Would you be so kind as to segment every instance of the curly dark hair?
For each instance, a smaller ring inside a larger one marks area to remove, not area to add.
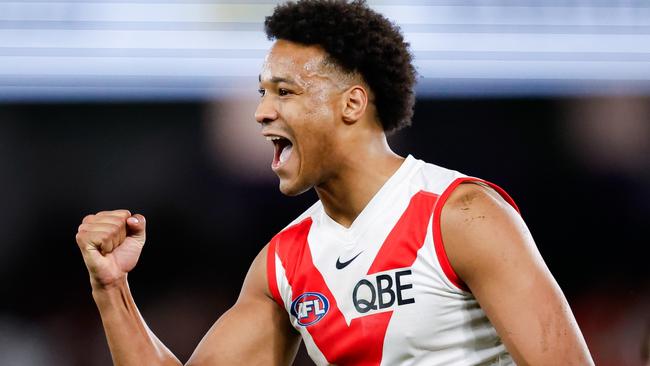
[[[306,45],[319,45],[329,54],[328,61],[332,61],[346,72],[358,72],[375,95],[374,104],[379,118],[385,132],[390,133],[410,124],[415,100],[414,87],[416,72],[412,64],[412,56],[408,49],[409,45],[403,38],[398,27],[383,16],[369,8],[364,0],[356,0],[349,3],[343,0],[304,0],[296,2],[291,1],[276,7],[273,14],[265,18],[265,31],[269,40],[280,39]]]

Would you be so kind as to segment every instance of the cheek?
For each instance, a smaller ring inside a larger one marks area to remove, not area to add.
[[[298,150],[301,159],[300,164],[301,174],[305,174],[309,176],[324,171],[327,165],[332,159],[335,148],[334,142],[335,136],[335,122],[333,106],[331,101],[317,94],[312,97],[307,102],[296,108],[284,108],[284,114],[294,123],[290,123],[290,127],[298,143]]]
[[[330,158],[333,151],[336,132],[336,125],[334,111],[330,101],[323,102],[319,101],[310,105],[307,110],[304,121],[306,122],[305,129],[308,135],[309,142],[312,147],[311,152],[320,155],[316,157],[317,161],[314,164],[322,165]]]
[[[305,126],[303,138],[303,145],[301,150],[303,161],[303,169],[307,171],[324,171],[326,166],[332,161],[334,146],[333,141],[334,135],[330,126],[322,120],[311,120],[311,126]]]
[[[310,107],[306,115],[306,119],[313,121],[320,126],[327,127],[331,127],[333,117],[333,113],[330,106],[321,102],[320,104],[315,104],[311,109]]]

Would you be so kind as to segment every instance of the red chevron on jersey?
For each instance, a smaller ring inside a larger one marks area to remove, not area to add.
[[[329,309],[323,319],[308,326],[308,330],[316,344],[328,361],[333,364],[367,366],[375,366],[381,363],[384,336],[393,311],[387,311],[353,319],[348,327],[344,317],[339,310],[337,304],[322,275],[313,264],[307,238],[313,220],[309,218],[279,234],[274,241],[273,245],[285,268],[286,276],[294,294],[319,293],[325,296],[329,301]],[[426,192],[419,192],[412,199],[408,207],[385,241],[368,272],[370,274],[410,266],[415,260],[418,251],[423,244],[429,222],[437,196]]]
[[[394,366],[399,365],[424,366],[513,365],[512,361],[493,326],[473,295],[455,272],[446,255],[440,225],[443,206],[458,184],[474,182],[493,189],[515,208],[514,202],[499,188],[487,182],[413,158],[409,156],[373,197],[349,227],[343,227],[327,215],[321,202],[317,202],[271,240],[268,247],[267,276],[271,293],[279,305],[288,313],[291,324],[301,335],[309,355],[317,366]]]
[[[367,274],[372,274],[392,269],[403,268],[411,266],[415,260],[419,249],[423,245],[429,221],[438,196],[432,193],[420,191],[412,198],[408,207],[397,224],[390,233],[380,250]]]

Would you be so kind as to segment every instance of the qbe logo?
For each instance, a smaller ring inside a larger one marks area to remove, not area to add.
[[[294,299],[291,305],[291,313],[297,320],[299,325],[306,326],[313,325],[322,319],[327,313],[329,309],[329,300],[323,295],[316,292],[307,292]]]

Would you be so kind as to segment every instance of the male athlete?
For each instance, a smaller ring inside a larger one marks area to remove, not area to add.
[[[403,158],[390,151],[385,135],[406,125],[412,116],[414,71],[408,49],[397,27],[359,1],[304,1],[279,5],[265,23],[267,35],[275,41],[259,74],[261,99],[255,115],[263,136],[276,147],[271,169],[279,176],[281,192],[294,196],[314,187],[320,200],[271,240],[253,261],[236,304],[211,327],[187,363],[191,365],[289,365],[293,362],[301,337],[316,365],[359,365],[585,365],[594,364],[564,296],[545,265],[513,201],[501,189],[489,183],[409,157]],[[85,217],[76,238],[90,274],[93,297],[97,303],[115,365],[180,365],[179,361],[153,334],[139,314],[127,284],[127,273],[135,266],[145,242],[144,216],[117,209]]]

